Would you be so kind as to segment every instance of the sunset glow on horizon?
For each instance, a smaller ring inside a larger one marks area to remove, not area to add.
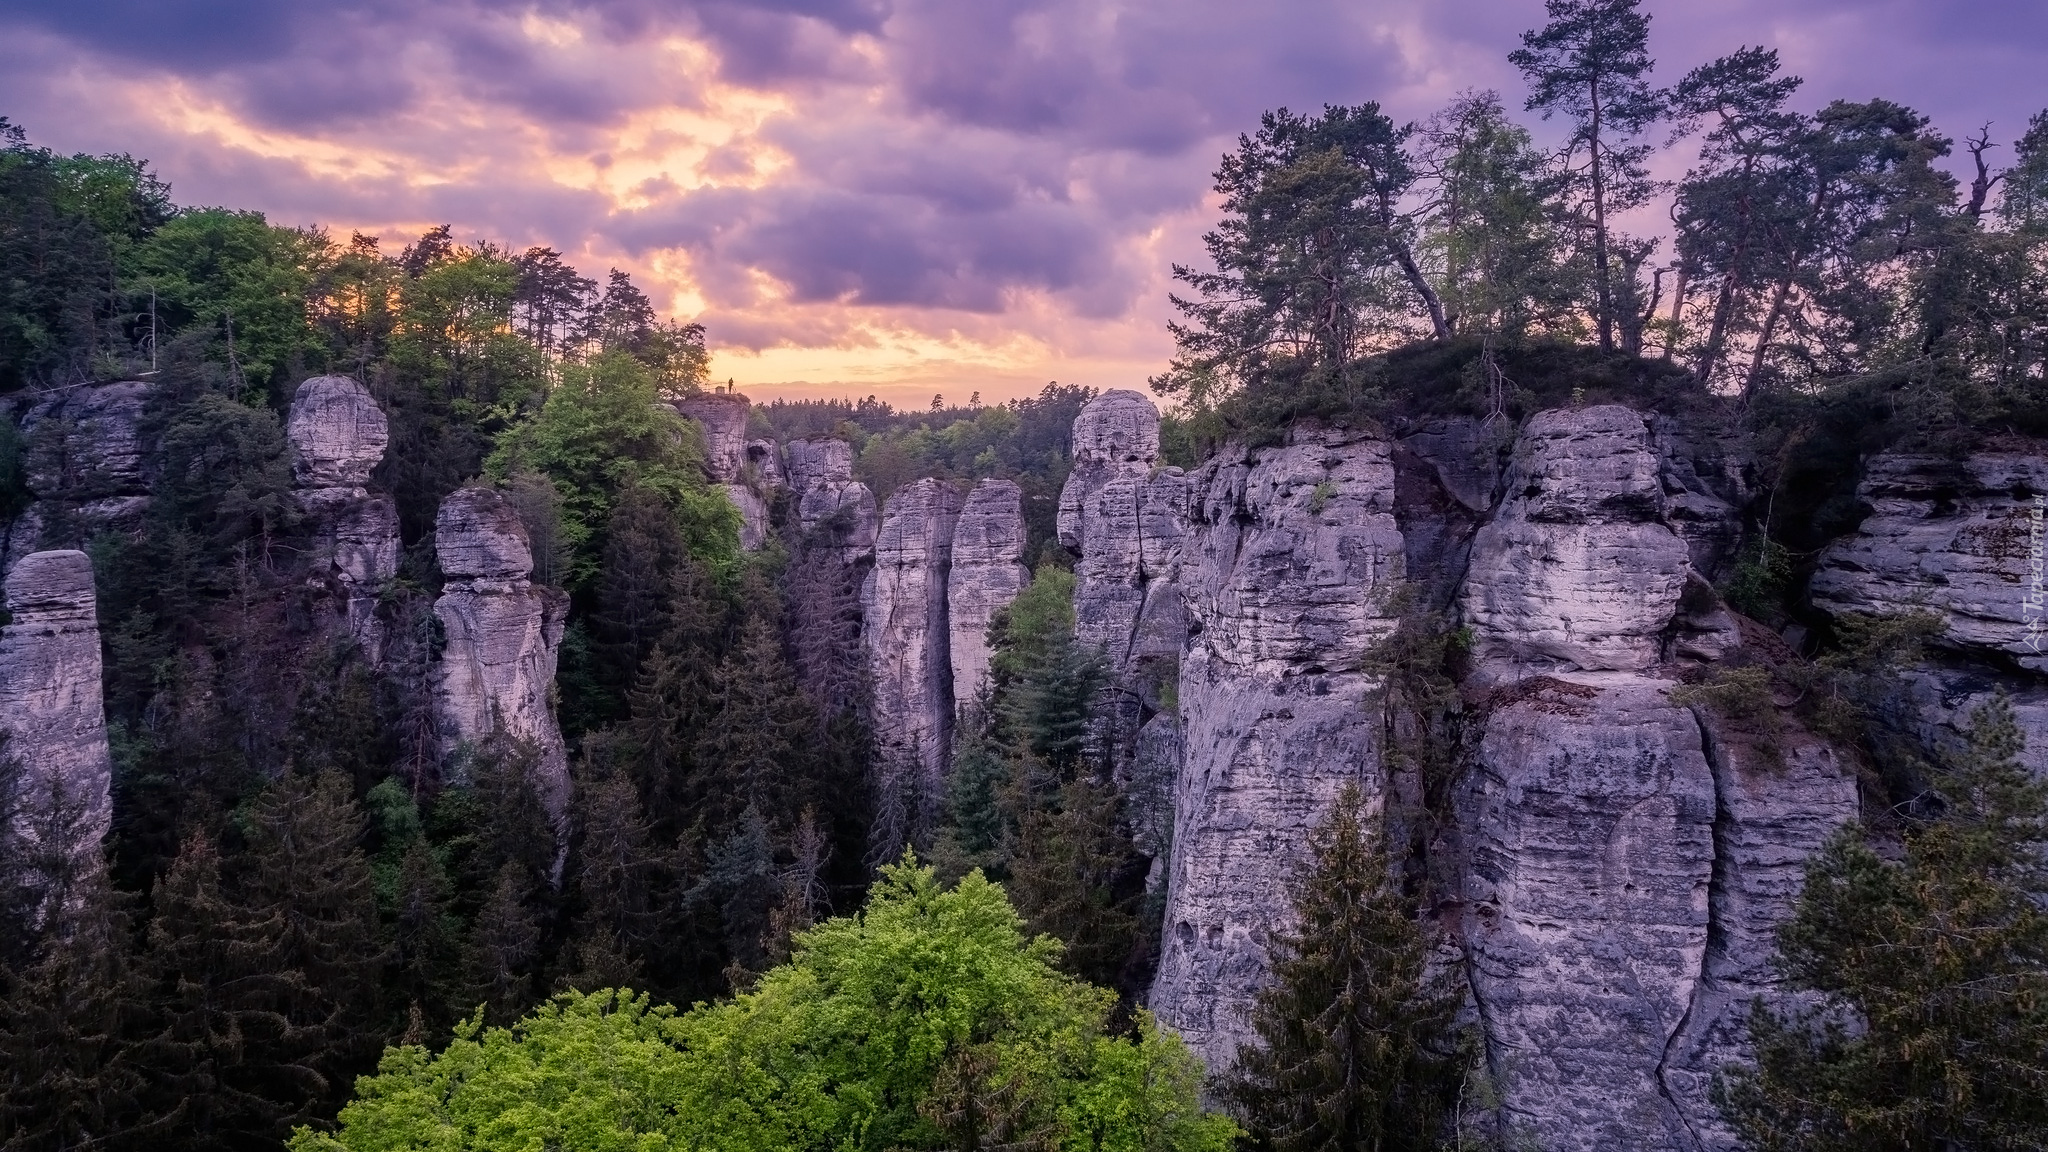
[[[149,159],[181,203],[261,209],[273,222],[379,236],[387,253],[443,222],[459,241],[553,246],[588,276],[626,268],[666,314],[707,325],[715,378],[758,398],[875,395],[900,405],[1033,394],[1048,381],[1140,389],[1169,356],[1171,264],[1194,262],[1217,211],[1208,176],[1218,157],[1267,108],[1379,100],[1397,120],[1422,119],[1463,88],[1497,88],[1519,106],[1521,86],[1505,57],[1521,31],[1543,22],[1540,0],[1487,0],[1450,9],[1418,0],[1362,4],[1301,0],[1271,6],[1033,1],[964,5],[936,0],[774,0],[707,4],[541,3],[517,7],[348,0],[335,5],[97,0],[65,5],[0,2],[0,111],[59,151],[126,152]],[[2023,86],[1978,83],[1987,69],[2048,73],[2048,15],[2017,0],[1962,28],[1934,0],[1745,2],[1715,7],[1649,3],[1662,79],[1747,42],[1774,45],[1807,81],[1800,103],[1879,94],[1915,104],[1957,139],[1990,120],[1994,140],[2017,136],[2032,108],[1995,104]]]

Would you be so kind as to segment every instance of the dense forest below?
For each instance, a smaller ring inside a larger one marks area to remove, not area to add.
[[[1076,637],[1074,556],[1056,526],[1077,417],[1099,389],[1055,382],[1030,399],[900,410],[872,399],[751,404],[749,437],[842,439],[878,501],[918,480],[1016,482],[1029,583],[991,624],[989,678],[962,710],[941,811],[904,844],[877,832],[876,739],[843,524],[806,530],[784,491],[753,551],[679,402],[720,392],[702,326],[664,318],[626,272],[588,277],[546,246],[519,251],[437,227],[403,241],[276,224],[257,211],[180,205],[143,160],[52,153],[0,118],[0,527],[36,520],[35,548],[83,548],[96,586],[114,799],[103,859],[33,857],[69,816],[15,787],[35,767],[7,757],[0,828],[0,1148],[280,1149],[361,1148],[416,1123],[404,1092],[466,1075],[513,1100],[553,1062],[598,1048],[647,1065],[645,1131],[730,1105],[702,1053],[833,1052],[832,1074],[883,1099],[856,1137],[838,1111],[773,1115],[793,1147],[981,1147],[976,1108],[1051,1148],[1114,1129],[1131,1149],[1227,1147],[1232,1125],[1196,1107],[1200,1069],[1142,1010],[1158,962],[1163,895],[1105,743],[1115,668]],[[1772,52],[1746,48],[1654,89],[1646,49],[1592,53],[1561,16],[1517,53],[1539,113],[1569,126],[1553,150],[1490,93],[1468,93],[1421,125],[1396,126],[1376,105],[1271,113],[1222,160],[1209,268],[1179,268],[1177,357],[1159,376],[1162,468],[1283,441],[1299,425],[1400,429],[1448,414],[1506,418],[1607,402],[1729,420],[1755,501],[1718,596],[1813,654],[1873,651],[1802,599],[1817,550],[1859,523],[1861,463],[1885,448],[1953,456],[2048,433],[2048,111],[2004,155],[1985,133],[1964,142],[1965,180],[1949,174],[1955,144],[1913,109],[1881,99],[1804,111]],[[533,547],[532,582],[566,597],[553,700],[573,780],[565,820],[554,820],[516,740],[445,751],[433,719],[432,667],[442,652],[437,515],[465,485],[501,492]],[[1317,1086],[1273,1060],[1224,1096],[1266,1147],[1435,1147],[1469,1061],[1426,978],[1413,910],[1419,885],[1359,841],[1349,801],[1291,894],[1308,915],[1285,989],[1312,1018],[1320,931],[1365,933],[1415,994],[1384,1009],[1414,1033],[1378,1102],[1386,1144],[1280,1139]],[[389,446],[369,483],[394,501],[401,553],[373,600],[382,651],[323,629],[286,423],[300,383],[329,373],[362,383],[389,420]],[[905,1052],[924,1041],[874,971],[929,962],[933,1002],[961,1006],[975,971],[1009,980],[1008,1039],[903,1069],[827,1034],[829,1020],[865,1013]],[[93,517],[106,479],[76,467],[78,427],[26,416],[71,390],[122,380],[148,384],[136,428],[146,492],[117,528]],[[1446,693],[1470,635],[1418,613],[1383,670],[1410,694]],[[778,1107],[748,1099],[696,1147],[736,1147]],[[1925,782],[1873,752],[1872,812]],[[1699,147],[1683,180],[1657,183],[1648,162],[1665,137]],[[1625,236],[1613,220],[1646,205],[1669,207],[1670,237]],[[1261,1005],[1261,1035],[1311,1045],[1280,999]],[[2010,952],[2038,984],[2044,928],[2028,920]],[[1615,22],[1627,40],[1634,4],[1551,5]],[[1987,721],[1986,772],[2015,761],[2007,730]],[[346,1130],[334,1121],[389,1047],[384,1067]]]

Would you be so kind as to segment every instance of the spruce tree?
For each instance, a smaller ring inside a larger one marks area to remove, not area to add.
[[[1008,861],[1008,892],[1033,933],[1049,934],[1065,942],[1064,966],[1093,983],[1113,986],[1136,947],[1139,922],[1134,909],[1140,890],[1133,867],[1137,859],[1119,816],[1119,800],[1114,788],[1084,779],[1067,782],[1049,796],[1016,798],[1017,826]]]
[[[632,780],[611,768],[599,751],[587,752],[581,764],[587,778],[579,782],[576,808],[577,840],[571,880],[576,911],[570,934],[574,942],[562,986],[591,991],[607,987],[644,987],[649,962],[663,950],[662,898],[669,884],[668,863],[655,848]]]
[[[146,1080],[132,1048],[146,1024],[147,994],[131,962],[128,918],[121,897],[109,884],[102,864],[80,877],[65,900],[52,908],[38,957],[8,981],[0,1004],[0,1149],[12,1152],[110,1147],[142,1147],[170,1118],[149,1113]]]
[[[369,865],[358,846],[364,822],[341,777],[330,772],[317,778],[286,776],[251,802],[242,825],[247,844],[228,873],[210,836],[194,836],[158,887],[148,964],[161,996],[162,1029],[143,1049],[165,1088],[187,1107],[180,1143],[196,1149],[259,1147],[286,1136],[293,1127],[326,1115],[380,1046],[375,975],[383,962]]]
[[[1792,988],[1819,995],[1820,1004],[1804,1009],[1754,1004],[1750,1024],[1756,1044],[1756,1067],[1737,1071],[1716,1087],[1725,1113],[1758,1152],[1945,1152],[1954,1148],[2006,1152],[2048,1147],[2048,822],[2048,786],[2020,762],[2024,744],[2009,703],[2001,697],[1975,713],[1968,748],[1949,758],[1932,783],[1941,813],[1907,830],[1902,859],[1882,856],[1856,827],[1845,828],[1809,866],[1806,887],[1794,917],[1780,929],[1779,964]]]
[[[1257,1141],[1277,1152],[1367,1149],[1382,1152],[1435,1148],[1447,1103],[1458,1085],[1460,1066],[1450,1027],[1459,1001],[1446,984],[1428,973],[1428,946],[1411,901],[1400,893],[1390,872],[1384,841],[1357,785],[1348,783],[1327,818],[1310,834],[1306,861],[1287,885],[1294,923],[1272,935],[1267,949],[1272,981],[1256,998],[1250,1019],[1257,1041],[1241,1047],[1227,1091]]]
[[[463,961],[464,987],[461,1004],[465,1010],[484,1007],[489,1023],[508,1024],[530,1008],[533,1001],[533,976],[539,960],[541,930],[529,903],[531,884],[528,871],[509,859],[501,865],[492,880],[466,942]]]
[[[738,644],[718,667],[712,695],[713,711],[700,732],[692,756],[696,774],[688,797],[693,809],[703,813],[712,830],[729,827],[743,809],[753,806],[776,832],[787,834],[802,808],[820,799],[813,758],[819,725],[808,698],[798,689],[784,657],[772,616],[757,612],[746,621]]]

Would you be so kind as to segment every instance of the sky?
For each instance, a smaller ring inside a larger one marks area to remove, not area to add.
[[[1170,356],[1171,264],[1198,262],[1217,208],[1208,178],[1221,154],[1269,108],[1377,101],[1398,121],[1424,119],[1463,89],[1497,89],[1517,108],[1524,88],[1505,56],[1545,17],[1538,0],[547,0],[0,0],[0,112],[63,152],[124,152],[149,159],[181,204],[261,209],[273,222],[380,236],[391,253],[433,224],[450,223],[458,240],[553,246],[595,277],[626,268],[668,314],[707,325],[715,373],[755,398],[876,395],[902,405],[1033,394],[1046,382],[1140,388]],[[2048,3],[2038,0],[1645,0],[1661,82],[1747,43],[1777,48],[1788,71],[1806,78],[1802,104],[1882,96],[1917,107],[1957,140],[1990,122],[1992,141],[2009,143],[2048,101]]]

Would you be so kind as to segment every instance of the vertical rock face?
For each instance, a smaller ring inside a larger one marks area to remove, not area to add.
[[[972,704],[988,673],[990,658],[986,632],[996,613],[1013,601],[1029,581],[1030,573],[1022,561],[1025,538],[1021,489],[1012,481],[991,479],[980,481],[968,495],[959,514],[951,548],[951,567],[947,582],[952,694],[957,709]]]
[[[1151,401],[1135,391],[1110,390],[1091,401],[1080,411],[1073,428],[1073,467],[1061,493],[1057,531],[1061,545],[1077,553],[1075,607],[1078,639],[1085,645],[1102,647],[1120,673],[1147,655],[1172,655],[1182,641],[1180,606],[1170,579],[1179,554],[1186,483],[1178,469],[1159,470],[1159,416]]]
[[[64,836],[69,852],[79,857],[95,854],[110,825],[111,760],[102,699],[102,668],[91,563],[83,552],[67,550],[32,553],[16,562],[6,574],[6,603],[13,622],[0,630],[0,727],[9,737],[0,755],[20,763],[15,834],[30,844],[39,844],[46,835]]]
[[[1662,684],[1610,673],[1574,679],[1525,682],[1488,718],[1462,814],[1471,847],[1465,879],[1465,940],[1490,1061],[1510,1127],[1547,1149],[1674,1148],[1669,1101],[1658,1078],[1667,1048],[1692,1002],[1708,939],[1708,896],[1714,861],[1715,787],[1693,716],[1665,700]]]
[[[568,604],[566,594],[531,583],[532,559],[526,533],[514,508],[500,494],[483,488],[464,488],[448,496],[436,519],[436,550],[446,582],[434,608],[447,640],[437,670],[436,694],[444,751],[452,754],[461,745],[479,746],[498,738],[523,744],[532,754],[535,787],[559,828],[566,815],[569,789],[565,745],[552,707],[552,689]]]
[[[311,565],[314,579],[332,582],[345,609],[348,633],[374,663],[383,644],[375,612],[377,589],[396,574],[400,549],[396,504],[388,494],[372,492],[365,486],[388,446],[387,419],[365,387],[349,377],[325,376],[305,380],[295,395],[285,428],[292,447],[297,497],[311,524],[315,542]]]
[[[769,472],[779,477],[780,473],[772,442],[746,440],[750,404],[746,398],[735,394],[699,393],[675,402],[676,411],[701,425],[706,446],[706,470],[741,514],[741,548],[750,551],[757,550],[765,543],[768,531],[768,507],[760,489],[766,479],[756,453],[764,443]]]
[[[925,478],[897,490],[888,500],[876,539],[874,564],[862,588],[863,642],[869,664],[880,776],[878,782],[877,846],[892,857],[905,839],[917,837],[931,827],[950,758],[954,706],[947,598],[953,536],[962,505],[959,495],[943,481]]]
[[[130,381],[71,387],[55,391],[27,409],[19,426],[27,447],[26,480],[37,502],[11,524],[0,527],[0,572],[46,543],[78,544],[94,531],[131,528],[147,504],[150,480],[145,467],[146,449],[140,425],[154,386]]]
[[[1476,536],[1462,598],[1463,615],[1479,635],[1481,657],[1522,668],[1635,669],[1655,663],[1690,569],[1686,543],[1665,523],[1659,463],[1642,416],[1622,406],[1603,405],[1590,408],[1546,411],[1533,416],[1517,444],[1496,515]]]
[[[1946,658],[1901,674],[1898,711],[1925,739],[1952,744],[1967,730],[1970,714],[2002,689],[2009,695],[2036,762],[2048,765],[2040,750],[2048,747],[2048,605],[2041,568],[2042,518],[2048,511],[2048,441],[2015,441],[1961,460],[1910,454],[1886,454],[1870,459],[1858,494],[1871,511],[1856,531],[1825,550],[1809,587],[1814,605],[1833,614],[1899,614],[1919,609],[1939,612],[1948,628],[1936,642]]]
[[[1359,668],[1368,649],[1392,628],[1385,603],[1402,578],[1403,543],[1393,515],[1394,476],[1388,443],[1354,433],[1301,433],[1288,446],[1215,461],[1192,474],[1179,581],[1193,632],[1180,668],[1178,698],[1186,742],[1175,797],[1162,956],[1150,1003],[1162,1020],[1181,1031],[1214,1070],[1228,1065],[1248,1031],[1244,1012],[1264,977],[1264,937],[1284,913],[1283,879],[1299,860],[1305,837],[1346,781],[1357,781],[1371,798],[1383,793],[1378,722],[1366,703],[1375,682]]]
[[[836,529],[850,562],[872,556],[879,519],[873,491],[853,477],[853,446],[842,438],[815,437],[790,441],[786,446],[788,484],[795,498],[799,523],[806,534],[826,527]]]

